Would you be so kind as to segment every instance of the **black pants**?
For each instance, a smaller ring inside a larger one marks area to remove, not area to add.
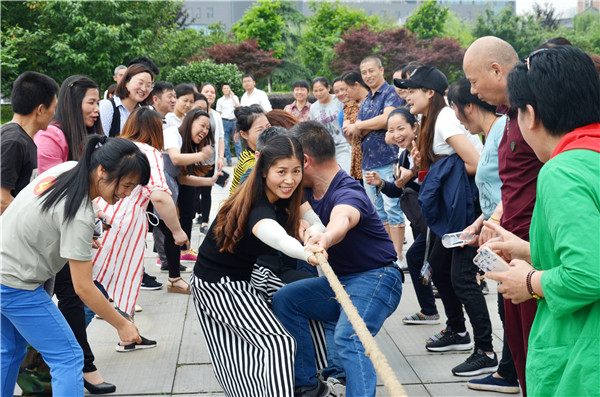
[[[431,284],[424,285],[420,277],[420,272],[423,265],[423,262],[426,249],[426,235],[418,234],[415,240],[406,253],[406,261],[420,308],[421,313],[425,315],[434,315],[439,313],[436,306]],[[430,252],[431,250],[431,243],[430,245]]]
[[[191,237],[192,225],[194,217],[195,211],[195,200],[197,200],[198,195],[196,187],[193,187],[184,185],[180,185],[179,189],[178,204],[180,220],[180,225],[191,241]]]
[[[508,340],[506,336],[506,332],[504,330],[503,335],[503,345],[502,354],[497,371],[499,375],[508,381],[513,382],[518,382],[518,377],[515,366],[513,361],[511,352],[508,344]],[[505,317],[504,300],[502,294],[498,293],[498,309],[499,315],[503,325],[503,331],[504,329]]]
[[[431,242],[433,245],[429,261],[433,271],[432,277],[442,300],[448,318],[447,328],[455,332],[466,332],[465,321],[462,305],[463,304],[473,326],[475,347],[487,352],[493,351],[492,344],[492,329],[486,302],[476,278],[478,268],[472,261],[476,252],[476,248],[468,246],[449,249],[443,247],[440,238],[432,234]]]
[[[202,224],[208,224],[212,202],[211,192],[212,190],[212,186],[197,187],[197,193],[200,197],[196,211],[197,213],[201,214]],[[214,166],[206,175],[206,177],[212,177],[214,174]]]
[[[176,245],[174,241],[173,235],[171,231],[166,225],[161,218],[157,227],[162,233],[164,236],[164,245],[163,243],[164,250],[167,260],[169,272],[169,278],[176,278],[180,277],[180,261],[181,247]]]
[[[97,369],[94,364],[94,356],[87,340],[84,304],[75,292],[71,276],[69,264],[67,263],[59,273],[57,273],[55,281],[54,292],[58,300],[58,307],[72,330],[79,344],[83,351],[84,357],[84,364],[83,371],[84,373],[96,371]]]

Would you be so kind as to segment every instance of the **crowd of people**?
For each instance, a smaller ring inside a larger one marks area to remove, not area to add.
[[[326,258],[373,336],[401,303],[405,270],[410,276],[419,305],[401,320],[407,325],[440,324],[442,309],[447,323],[422,346],[428,352],[470,351],[468,358],[448,370],[455,376],[472,377],[466,384],[470,389],[537,396],[600,396],[600,56],[583,52],[562,38],[548,41],[521,61],[509,43],[490,36],[477,39],[466,51],[463,61],[464,78],[451,83],[437,67],[416,63],[395,67],[390,85],[380,58],[369,56],[331,82],[323,77],[293,82],[293,103],[275,110],[251,74],[243,75],[241,100],[227,84],[156,82],[160,69],[144,56],[114,69],[115,87],[109,87],[101,100],[99,86],[89,76],[73,75],[60,85],[41,72],[25,72],[14,81],[11,100],[15,117],[1,127],[1,210],[0,273],[2,397],[12,395],[17,379],[28,376],[45,379],[33,370],[37,351],[50,370],[52,394],[60,396],[113,393],[117,386],[105,381],[96,367],[85,329],[95,315],[118,329],[117,353],[156,347],[157,342],[142,336],[134,323],[140,289],[159,290],[163,285],[143,270],[147,233],[152,231],[158,266],[167,274],[168,293],[191,294],[217,379],[228,396],[375,396],[377,376],[373,365],[319,266],[318,254]],[[500,357],[494,351],[490,316],[484,296],[485,278],[498,281],[498,307],[504,334]],[[509,265],[508,270],[483,272],[473,261],[478,252],[489,249]],[[230,194],[210,220],[212,185],[228,186]],[[197,251],[190,247],[194,221],[203,237]],[[463,244],[449,248],[442,237],[459,232]],[[414,241],[403,256],[407,219]],[[223,167],[234,167],[229,178]],[[470,336],[465,311],[474,333]]]

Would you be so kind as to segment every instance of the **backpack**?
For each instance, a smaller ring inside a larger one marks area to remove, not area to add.
[[[112,105],[113,109],[113,116],[110,129],[108,135],[110,137],[115,137],[120,135],[120,113],[117,108],[113,97],[109,98],[108,99]]]

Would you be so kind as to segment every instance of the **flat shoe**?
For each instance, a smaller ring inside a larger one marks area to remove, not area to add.
[[[116,386],[112,384],[105,382],[102,383],[97,385],[90,383],[84,379],[83,378],[84,383],[84,387],[92,394],[101,394],[114,393],[116,390]]]
[[[176,285],[174,284],[178,281],[180,280],[184,280],[180,277],[174,280],[169,280],[167,283],[167,289],[168,293],[172,293],[191,294],[191,292],[189,284],[188,284],[187,288],[183,288]]]

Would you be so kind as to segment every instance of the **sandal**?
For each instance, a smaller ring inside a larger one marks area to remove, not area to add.
[[[168,293],[172,293],[191,294],[191,292],[190,285],[185,282],[181,277],[171,280],[170,278],[167,282],[167,289]],[[185,288],[183,288],[174,284],[181,280],[188,286]]]

